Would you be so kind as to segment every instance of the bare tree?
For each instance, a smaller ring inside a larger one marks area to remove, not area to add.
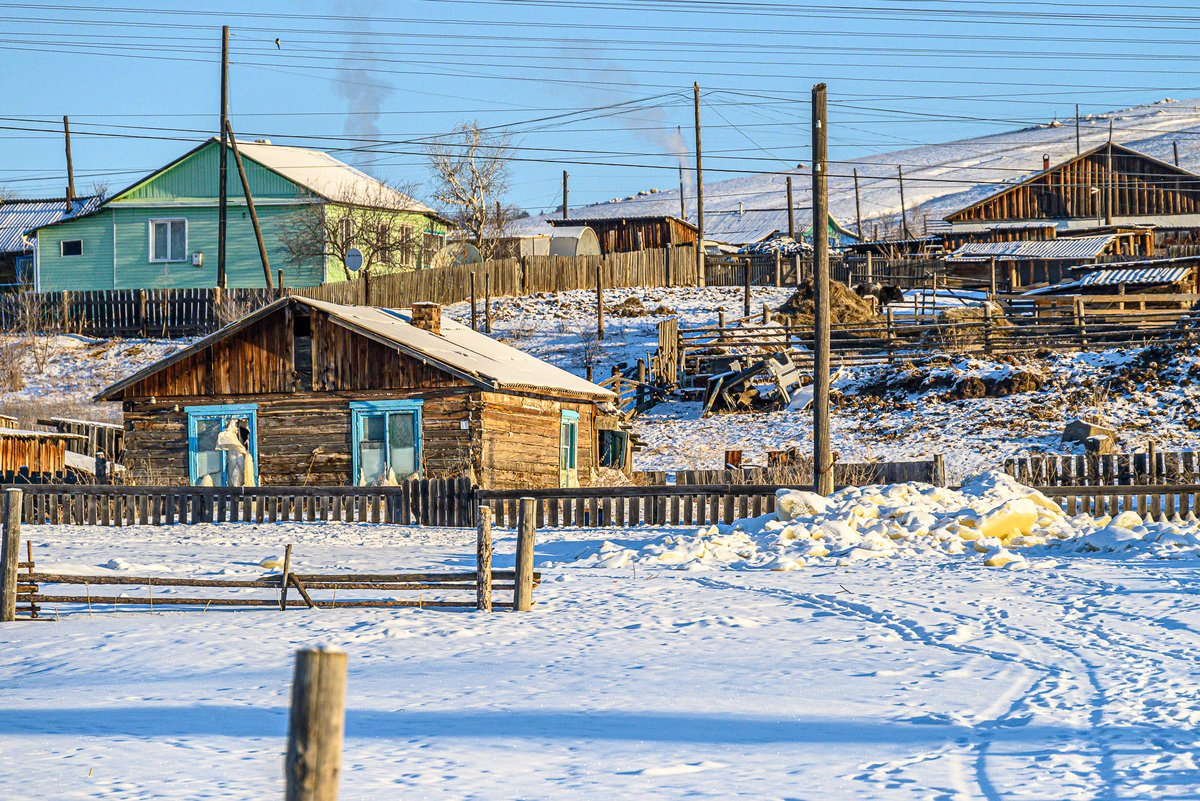
[[[348,251],[354,247],[364,255],[360,275],[416,268],[425,229],[413,215],[423,215],[428,210],[412,199],[411,192],[380,182],[367,186],[347,187],[324,202],[316,200],[302,204],[284,219],[282,237],[290,263],[299,264],[329,257],[337,259],[349,281],[356,276],[344,266]]]
[[[427,154],[433,171],[434,199],[446,209],[449,218],[462,233],[466,240],[477,247],[484,259],[493,258],[497,239],[503,237],[510,221],[520,214],[519,210],[505,204],[502,198],[509,188],[510,174],[509,160],[512,154],[512,138],[509,134],[483,129],[476,122],[460,123],[446,138],[427,146]]]

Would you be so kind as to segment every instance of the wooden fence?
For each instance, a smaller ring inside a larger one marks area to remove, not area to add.
[[[394,487],[283,487],[227,488],[164,486],[31,485],[24,488],[23,518],[27,523],[118,526],[240,522],[332,521],[386,523],[398,525],[470,526],[475,524],[475,489],[468,478],[413,480]]]
[[[1093,486],[1050,486],[1037,488],[1045,495],[1057,503],[1070,515],[1085,514],[1096,516],[1114,515],[1122,511],[1133,511],[1143,517],[1161,520],[1176,517],[1200,516],[1200,484],[1159,484],[1155,485],[1134,485],[1099,487]]]
[[[1042,315],[1036,318],[993,316],[985,310],[983,318],[953,322],[932,314],[904,320],[891,316],[872,322],[831,325],[831,351],[835,364],[854,365],[916,360],[941,352],[993,355],[1044,350],[1073,351],[1149,342],[1178,342],[1189,336],[1191,327],[1200,320],[1200,313],[1178,310],[1115,311],[1089,309],[1080,303],[1071,315]],[[766,356],[787,351],[796,365],[809,366],[814,345],[812,328],[761,324],[750,317],[731,324],[677,329],[675,351],[680,359],[679,376],[707,374],[713,359],[722,360],[741,354]]]
[[[1035,454],[1005,459],[1004,470],[1022,483],[1032,486],[1113,486],[1161,484],[1166,483],[1189,484],[1200,482],[1200,454],[1194,451],[1162,452],[1154,450],[1142,453],[1098,454]]]
[[[75,441],[70,443],[69,450],[95,458],[101,451],[109,461],[122,462],[124,454],[124,427],[119,424],[61,418],[56,418],[37,420],[38,425],[65,434],[75,434],[85,437],[85,441]]]
[[[838,486],[859,486],[913,482],[919,482],[945,486],[945,472],[943,456],[937,455],[933,459],[883,462],[834,462],[834,483]],[[674,471],[675,485],[767,485],[778,482],[789,484],[806,485],[812,483],[812,469],[810,463],[802,466],[760,467],[743,467],[735,469],[695,470]],[[652,473],[638,473],[639,477],[656,485],[662,485],[670,473],[657,471]]]

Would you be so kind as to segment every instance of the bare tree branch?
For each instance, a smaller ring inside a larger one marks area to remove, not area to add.
[[[494,256],[498,239],[505,236],[510,221],[520,214],[518,209],[505,205],[502,198],[509,188],[510,174],[509,159],[512,153],[512,135],[481,129],[477,122],[460,123],[447,138],[426,147],[427,153],[434,175],[433,199],[442,206],[466,240],[478,248],[483,258],[488,259]]]

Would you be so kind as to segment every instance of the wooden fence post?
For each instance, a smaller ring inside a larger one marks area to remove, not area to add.
[[[478,510],[477,543],[477,611],[492,612],[492,559],[493,553],[491,527],[492,523],[492,511],[490,506],[480,506]]]
[[[944,455],[939,453],[934,455],[933,460],[933,485],[939,487],[946,487],[947,485],[945,470]]]
[[[143,337],[147,336],[148,325],[147,324],[147,294],[145,288],[138,290],[138,311],[139,335]]]
[[[293,681],[285,771],[286,786],[285,801],[337,801],[340,776],[344,728],[344,713],[347,667],[347,655],[339,649],[320,648],[297,651]]]
[[[485,275],[484,284],[485,288],[484,293],[485,306],[484,311],[484,332],[490,334],[492,330],[491,288],[491,273],[489,272]]]
[[[16,606],[20,536],[23,493],[21,489],[11,488],[5,491],[3,530],[3,540],[0,544],[0,622],[13,622],[16,618]]]
[[[743,291],[743,318],[750,318],[751,300],[751,260],[748,256],[745,261],[745,269]]]
[[[777,288],[783,286],[782,275],[782,256],[780,251],[776,251],[775,256],[774,284]]]
[[[886,309],[886,334],[887,356],[888,365],[894,363],[894,356],[893,352],[895,339],[894,320],[893,310],[890,305]]]
[[[61,313],[62,319],[61,323],[62,330],[66,333],[71,333],[69,308],[70,308],[70,290],[63,290],[61,294]]]
[[[471,307],[470,318],[471,329],[478,332],[477,315],[476,290],[476,272],[472,270],[469,274],[469,283],[470,303]]]
[[[598,341],[603,341],[605,332],[604,329],[603,282],[603,263],[598,261],[596,269],[596,311],[597,319],[596,328]]]
[[[534,552],[536,532],[535,498],[524,497],[520,499],[514,594],[514,611],[530,611],[532,607]]]
[[[1148,476],[1147,483],[1152,484],[1157,483],[1158,472],[1157,465],[1157,450],[1155,442],[1150,441],[1147,446],[1148,468],[1147,472]]]
[[[291,563],[292,544],[285,545],[285,552],[280,587],[279,606],[281,611],[286,611],[289,579]]]

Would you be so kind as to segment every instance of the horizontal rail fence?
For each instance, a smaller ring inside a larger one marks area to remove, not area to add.
[[[1200,454],[1194,451],[1156,452],[1148,453],[1092,454],[1035,454],[1005,459],[1004,470],[1025,485],[1036,486],[1108,486],[1143,485],[1167,483],[1189,484],[1200,482]]]
[[[412,480],[395,487],[268,487],[248,488],[35,485],[24,486],[23,518],[27,523],[117,526],[241,522],[338,521],[457,527],[475,525],[475,489],[468,478]]]
[[[494,592],[514,593],[518,580],[516,570],[492,570],[490,550],[478,557],[475,571],[355,573],[313,573],[292,571],[292,545],[286,548],[281,571],[243,579],[180,576],[176,575],[64,574],[36,571],[32,555],[32,541],[26,540],[27,561],[18,563],[18,610],[35,620],[48,604],[86,605],[90,613],[96,606],[173,606],[278,608],[281,612],[291,608],[385,608],[408,607],[443,609],[464,608],[487,609],[514,608],[514,602],[494,600]],[[124,587],[120,592],[97,593],[95,588]],[[533,572],[530,590],[540,584],[541,573]],[[396,598],[398,593],[416,593],[416,597]],[[65,594],[60,587],[82,587]]]
[[[1078,305],[1073,314],[1041,315],[1036,318],[990,316],[981,310],[976,317],[956,321],[937,315],[885,318],[867,323],[836,323],[831,326],[831,352],[836,364],[867,364],[918,359],[940,352],[996,354],[1045,350],[1071,351],[1141,343],[1179,342],[1190,336],[1191,326],[1200,321],[1200,313],[1182,310],[1110,311],[1087,311]],[[814,344],[812,328],[754,324],[746,320],[729,327],[712,326],[678,329],[677,353],[683,375],[705,374],[710,360],[788,352],[795,364],[809,365]]]
[[[1176,517],[1200,516],[1200,484],[1156,485],[1131,485],[1102,487],[1090,486],[1049,486],[1037,488],[1046,496],[1061,506],[1068,515],[1088,514],[1097,517],[1116,514],[1123,511],[1133,511],[1143,517],[1161,520]]]
[[[772,512],[779,484],[755,485],[726,483],[684,486],[639,486],[528,490],[478,490],[479,501],[492,507],[498,525],[509,527],[516,526],[520,499],[531,496],[535,501],[538,528],[658,525],[697,526],[723,522],[730,523],[737,519]],[[796,485],[796,489],[811,489],[811,485]]]

